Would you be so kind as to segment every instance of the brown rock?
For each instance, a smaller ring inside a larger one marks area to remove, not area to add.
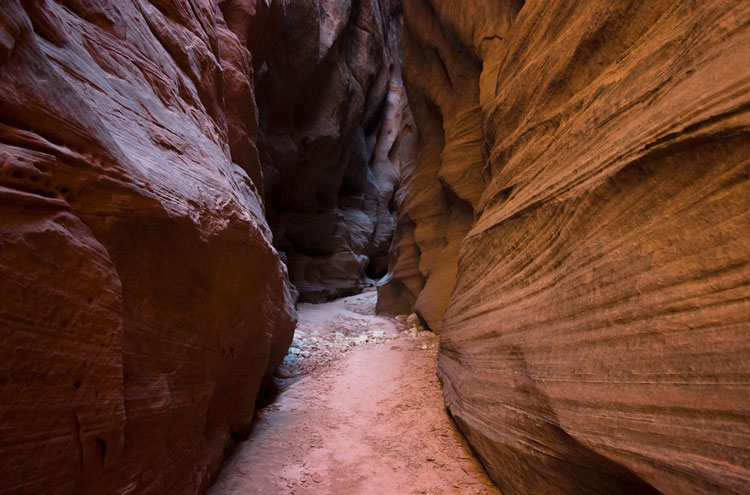
[[[482,55],[493,37],[485,38],[485,33],[504,33],[518,10],[517,2],[463,1],[432,2],[404,2],[408,14],[405,20],[403,62],[410,104],[418,123],[420,142],[417,162],[402,168],[403,191],[398,198],[398,226],[394,238],[394,253],[388,281],[379,290],[379,311],[393,314],[415,310],[434,331],[441,331],[444,313],[456,278],[456,261],[461,241],[471,226],[484,186],[483,170],[484,164],[479,84],[482,67]],[[441,22],[435,22],[430,13],[432,9]]]
[[[255,33],[253,15],[238,24],[231,17],[226,24],[212,2],[113,2],[85,0],[27,2],[10,0],[0,4],[0,291],[0,493],[117,493],[176,494],[201,492],[217,469],[232,438],[247,429],[262,379],[276,369],[292,337],[293,309],[284,268],[272,246],[259,194],[260,166],[253,150],[257,125],[252,97],[252,55],[227,26],[243,25]],[[227,97],[239,100],[244,107],[234,108]]]
[[[275,243],[287,262],[291,279],[300,293],[300,301],[319,302],[338,296],[360,292],[368,277],[379,278],[386,273],[387,256],[395,226],[392,198],[398,181],[403,135],[413,132],[400,73],[399,43],[401,27],[400,2],[373,0],[354,2],[350,0],[294,1],[280,35],[283,41],[274,45],[267,63],[257,76],[260,119],[260,148],[263,167],[269,222],[274,232]]]
[[[433,330],[442,327],[439,364],[447,405],[503,493],[744,493],[750,485],[750,464],[747,453],[750,430],[750,268],[750,175],[747,162],[750,140],[750,4],[737,0],[710,2],[518,2],[406,0],[405,4],[404,67],[409,98],[422,136],[418,162],[402,193],[392,280],[379,291],[393,302],[401,294],[416,296],[415,309]]]

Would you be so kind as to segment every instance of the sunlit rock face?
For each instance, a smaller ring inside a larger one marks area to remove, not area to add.
[[[439,371],[449,409],[503,493],[745,493],[750,485],[748,442],[750,435],[750,162],[750,4],[742,1],[692,2],[442,1],[404,0],[404,79],[420,133],[419,157],[403,180],[391,281],[380,289],[382,311],[390,305],[412,305],[427,324],[441,332]]]
[[[275,243],[287,262],[291,279],[299,292],[301,301],[316,302],[360,291],[369,277],[378,278],[386,273],[388,253],[395,225],[393,197],[398,180],[404,146],[414,130],[400,75],[400,57],[401,11],[400,0],[301,0],[291,4],[277,43],[258,73],[257,97],[260,110],[260,150],[265,182],[265,194],[269,222],[274,232]]]
[[[262,380],[280,362],[292,337],[294,309],[285,268],[273,246],[271,232],[263,216],[261,167],[256,148],[257,114],[253,98],[253,72],[282,26],[285,2],[144,0],[128,2],[98,0],[34,1],[7,0],[0,3],[0,338],[0,493],[97,493],[182,494],[203,491],[222,459],[227,446],[247,429]]]
[[[485,186],[482,121],[479,83],[485,51],[494,45],[493,33],[505,33],[520,7],[520,2],[405,2],[406,16],[403,37],[403,62],[410,103],[419,128],[418,154],[402,168],[402,189],[398,195],[398,221],[388,282],[379,289],[379,311],[389,313],[407,313],[414,309],[432,330],[441,331],[445,311],[456,276],[456,262],[460,244],[471,226]]]

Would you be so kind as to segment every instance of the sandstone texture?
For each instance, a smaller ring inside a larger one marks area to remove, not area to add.
[[[261,383],[283,359],[294,332],[294,310],[286,270],[272,244],[272,234],[264,218],[261,165],[256,147],[257,114],[253,97],[254,72],[282,27],[283,1],[140,0],[123,2],[99,0],[8,0],[0,3],[0,334],[0,493],[177,494],[202,492],[222,461],[226,447],[247,431]]]
[[[408,143],[415,130],[407,104],[400,73],[401,4],[393,0],[300,0],[291,3],[277,43],[272,48],[267,60],[259,69],[257,96],[260,114],[259,148],[263,171],[268,220],[274,233],[275,243],[288,265],[290,277],[300,294],[300,301],[317,302],[361,291],[370,278],[378,278],[385,274],[395,222],[393,195],[398,182],[403,153],[408,159]]]
[[[388,276],[379,292],[378,310],[387,313],[408,313],[414,308],[431,329],[439,332],[456,276],[459,246],[475,219],[484,187],[484,145],[478,81],[482,72],[483,54],[492,44],[492,33],[505,33],[523,2],[483,2],[406,2],[405,6],[411,14],[406,20],[403,36],[404,77],[407,81],[410,104],[419,127],[419,139],[411,141],[407,157],[417,159],[405,160],[402,166],[402,188],[397,194],[398,224],[393,243],[393,256]]]
[[[447,406],[503,493],[673,493],[748,493],[750,484],[750,106],[750,4],[739,0],[707,2],[627,1],[470,1],[404,0],[404,80],[421,135],[417,161],[405,168],[404,189],[398,193],[399,218],[388,282],[380,290],[380,310],[406,312],[413,306],[424,322],[441,333],[439,369]]]

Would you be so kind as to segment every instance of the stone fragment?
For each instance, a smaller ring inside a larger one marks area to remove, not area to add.
[[[283,367],[279,367],[276,371],[275,374],[278,378],[287,379],[291,377],[291,373],[287,368]]]

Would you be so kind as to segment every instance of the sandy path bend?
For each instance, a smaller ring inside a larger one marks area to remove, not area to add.
[[[364,295],[300,310],[300,328],[325,325],[327,317],[336,320],[336,327],[341,331],[341,315],[354,307],[358,314],[353,330],[362,331],[373,325],[387,329],[386,339],[379,343],[361,345],[348,352],[340,353],[324,367],[316,369],[286,389],[273,404],[261,411],[252,434],[226,463],[217,481],[209,491],[209,495],[290,494],[374,494],[378,495],[427,494],[498,494],[446,414],[438,381],[435,375],[436,340],[429,332],[420,337],[399,336],[393,320],[374,316],[369,308],[374,302],[374,295]]]

